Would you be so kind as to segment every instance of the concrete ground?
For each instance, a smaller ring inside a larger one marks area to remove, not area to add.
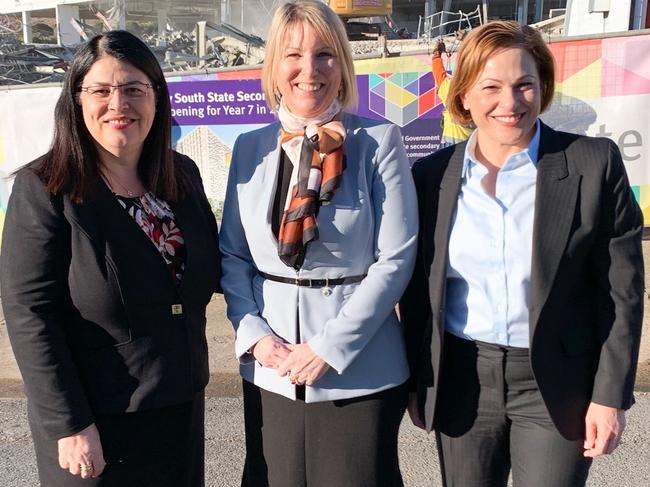
[[[208,487],[229,487],[238,485],[244,456],[242,405],[237,363],[234,357],[232,328],[225,318],[225,305],[221,296],[215,296],[208,308],[208,326],[207,331],[210,353],[211,380],[207,390],[208,401],[206,406],[206,444],[207,448],[206,469]],[[637,402],[628,415],[628,425],[623,443],[617,452],[610,457],[599,459],[594,463],[588,486],[595,487],[616,485],[622,487],[640,487],[650,485],[650,421],[650,395],[642,391],[650,392],[650,304],[646,290],[644,329],[636,384]],[[35,469],[35,462],[25,415],[25,403],[21,379],[10,346],[3,318],[0,322],[0,486],[34,486],[38,484]],[[432,438],[414,427],[405,419],[400,435],[400,456],[406,487],[439,486],[439,469]],[[650,289],[650,240],[644,246],[646,289]]]
[[[241,398],[209,397],[206,404],[206,487],[239,487],[244,459],[243,407]],[[628,424],[622,443],[612,456],[595,459],[587,487],[647,487],[650,483],[650,422],[646,421],[650,414],[650,393],[638,393],[637,402],[628,415]],[[34,455],[26,419],[24,399],[0,399],[0,486],[5,487],[32,487],[38,485]],[[433,438],[414,427],[406,417],[400,430],[399,444],[400,464],[406,487],[437,487],[441,485],[438,460],[435,451]]]

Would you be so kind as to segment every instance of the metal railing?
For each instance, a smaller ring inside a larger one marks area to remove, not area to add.
[[[482,16],[480,5],[477,5],[476,9],[471,12],[467,13],[460,11],[456,12],[444,11],[440,11],[428,16],[419,16],[417,38],[420,39],[434,39],[458,30],[466,29],[471,30],[474,26],[483,24],[484,20]]]

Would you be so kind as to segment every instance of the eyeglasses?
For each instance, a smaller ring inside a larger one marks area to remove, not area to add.
[[[140,82],[134,82],[117,85],[95,85],[84,87],[80,87],[79,90],[85,92],[98,101],[108,101],[116,90],[119,90],[121,96],[128,100],[137,100],[147,97],[148,89],[153,88],[153,85]]]

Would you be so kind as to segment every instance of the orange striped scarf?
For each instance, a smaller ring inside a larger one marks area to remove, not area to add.
[[[298,136],[302,139],[298,164],[298,175],[297,182],[291,190],[291,199],[283,214],[278,235],[278,251],[280,259],[288,266],[295,267],[300,266],[307,244],[312,241],[318,239],[318,230],[316,222],[316,214],[321,204],[325,204],[331,200],[335,191],[340,185],[345,163],[343,152],[343,143],[346,136],[339,112],[331,120],[319,125],[307,125],[303,131],[291,131],[281,130],[280,143],[284,145]]]

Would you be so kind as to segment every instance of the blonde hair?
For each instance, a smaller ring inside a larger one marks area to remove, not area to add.
[[[471,113],[463,107],[463,98],[476,82],[488,59],[497,52],[513,48],[523,49],[531,55],[536,65],[539,77],[541,98],[541,112],[545,111],[553,100],[555,84],[554,58],[539,32],[533,28],[513,21],[493,21],[471,31],[464,39],[459,50],[456,67],[451,83],[448,97],[447,108],[452,117],[457,123],[465,125],[472,123]]]
[[[311,26],[318,34],[326,45],[332,49],[341,67],[342,77],[342,85],[338,95],[338,99],[343,107],[351,107],[357,103],[357,88],[351,51],[344,25],[338,16],[325,3],[314,0],[305,0],[285,3],[276,10],[267,38],[265,57],[262,72],[262,85],[267,103],[272,110],[276,109],[280,102],[276,79],[277,68],[282,56],[287,38],[293,27],[303,24]]]

